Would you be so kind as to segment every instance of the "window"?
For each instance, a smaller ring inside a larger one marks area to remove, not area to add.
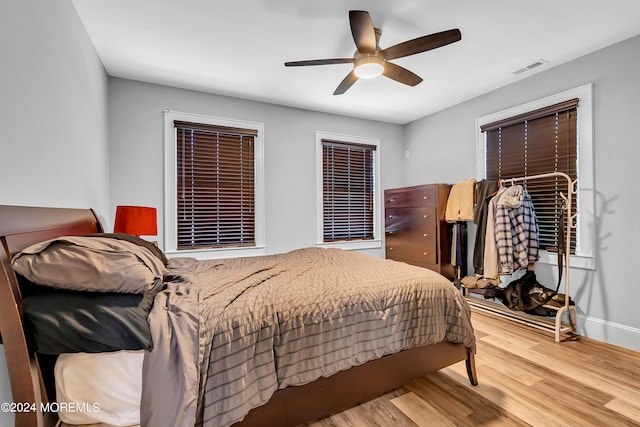
[[[374,238],[373,225],[373,207],[374,197],[373,188],[375,147],[366,145],[346,143],[327,140],[322,140],[323,156],[323,220],[324,242],[328,242],[344,240],[365,240]]]
[[[591,143],[591,86],[586,86],[478,119],[479,142],[478,179],[504,179],[530,176],[555,172],[562,172],[579,181],[579,188],[592,188],[593,177],[590,166],[593,161]],[[563,201],[560,192],[566,193],[566,180],[551,177],[547,179],[525,180],[523,184],[531,196],[539,225],[540,247],[548,251],[555,251],[560,223],[560,214]],[[592,267],[592,235],[585,230],[584,224],[593,210],[592,196],[588,192],[580,191],[572,200],[572,213],[578,211],[577,228],[571,231],[571,253],[582,258],[573,260],[573,266]],[[542,253],[541,262],[555,262],[549,253]]]
[[[379,235],[379,196],[377,174],[379,162],[377,152],[379,141],[374,139],[322,133],[318,132],[316,136],[319,162],[318,169],[319,211],[318,245],[358,249],[381,247]]]
[[[579,100],[575,99],[481,126],[481,130],[485,133],[486,161],[486,179],[504,179],[520,177],[527,177],[554,172],[564,172],[573,180],[577,179],[577,141],[576,137],[577,111]],[[566,182],[557,176],[527,181],[523,184],[531,197],[538,221],[540,249],[555,250],[559,244],[558,239],[560,227],[565,225],[560,220],[563,201],[560,192],[567,193]],[[575,253],[575,233],[571,230],[571,252]],[[576,210],[575,199],[572,199],[572,213]]]
[[[248,249],[253,254],[263,246],[261,182],[262,125],[172,112],[165,112],[165,151],[168,158],[165,165],[166,196],[167,200],[165,212],[165,251],[170,252],[196,252],[203,256],[245,256]]]

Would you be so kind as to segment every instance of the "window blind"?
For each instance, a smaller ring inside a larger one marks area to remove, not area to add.
[[[323,219],[324,241],[329,242],[347,240],[369,240],[374,238],[374,176],[375,146],[326,140],[322,139],[323,163]]]
[[[486,133],[486,179],[505,179],[557,172],[563,172],[570,176],[573,180],[577,179],[577,113],[578,99],[573,99],[565,102],[482,126],[481,130]],[[531,197],[538,220],[540,247],[546,250],[555,250],[558,246],[557,238],[560,225],[560,216],[563,200],[559,192],[567,193],[565,181],[559,178],[552,177],[547,179],[525,180],[523,184]],[[571,229],[571,252],[575,254],[576,240],[575,231]],[[576,197],[572,201],[572,212],[576,212]]]
[[[257,131],[250,129],[244,129],[180,121],[173,121],[176,129],[177,171],[177,246],[179,250],[255,245],[254,146],[254,139],[257,135]]]

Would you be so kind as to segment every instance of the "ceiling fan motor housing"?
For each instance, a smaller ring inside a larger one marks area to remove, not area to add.
[[[373,78],[381,75],[384,69],[384,64],[385,60],[378,50],[376,53],[362,53],[356,52],[354,56],[354,73],[360,78]]]

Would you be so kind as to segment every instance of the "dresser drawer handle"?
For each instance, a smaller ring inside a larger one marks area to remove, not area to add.
[[[423,236],[423,237],[427,237],[430,235],[428,233],[424,233]]]
[[[428,255],[428,252],[424,252],[423,255],[426,256]]]
[[[389,251],[393,251],[395,249],[393,247],[389,247]]]
[[[393,218],[393,215],[388,215],[389,218]]]
[[[423,199],[426,200],[430,197],[428,196],[424,196]]]
[[[424,218],[428,218],[429,216],[430,215],[425,215],[427,214],[423,215]]]

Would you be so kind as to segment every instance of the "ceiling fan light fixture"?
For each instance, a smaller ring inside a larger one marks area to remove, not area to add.
[[[360,78],[368,79],[377,77],[383,73],[384,69],[384,59],[380,55],[376,54],[366,54],[364,55],[357,55],[354,64],[354,71],[357,77]]]

